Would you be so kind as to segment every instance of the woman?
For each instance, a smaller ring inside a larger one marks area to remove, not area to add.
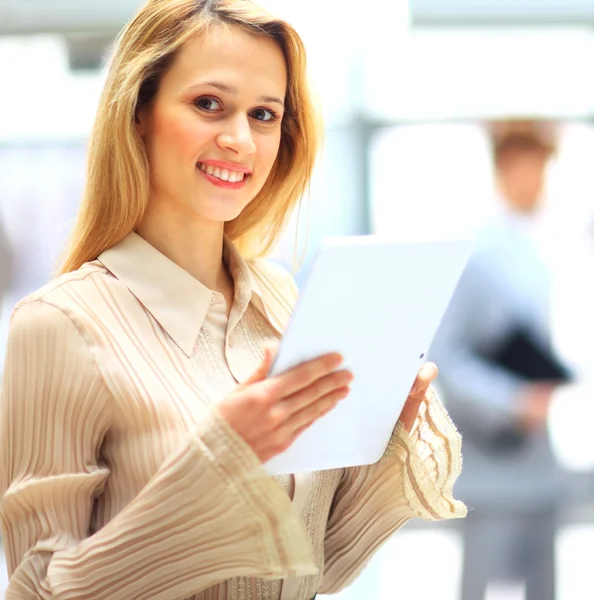
[[[19,304],[12,318],[2,400],[1,441],[1,521],[10,577],[8,599],[212,600],[216,599],[309,600],[319,592],[335,592],[351,581],[383,540],[413,516],[434,519],[464,516],[464,507],[450,497],[459,469],[459,438],[440,404],[429,391],[436,367],[421,371],[384,459],[372,466],[275,479],[267,476],[262,463],[288,447],[298,434],[347,395],[352,374],[340,369],[340,356],[327,355],[275,378],[266,378],[272,355],[269,345],[280,337],[296,297],[290,276],[254,256],[270,248],[309,181],[317,147],[318,128],[306,83],[304,49],[294,30],[246,0],[151,0],[126,27],[117,45],[93,132],[85,197],[61,277]]]

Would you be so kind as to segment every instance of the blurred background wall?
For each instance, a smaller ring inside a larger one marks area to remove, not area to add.
[[[295,226],[299,223],[299,250],[308,238],[305,266],[324,236],[376,233],[402,239],[470,235],[494,207],[493,175],[484,122],[490,119],[524,116],[556,121],[560,128],[559,151],[549,170],[546,210],[558,225],[558,272],[554,327],[563,354],[587,376],[594,372],[594,284],[594,0],[378,0],[372,4],[345,0],[262,0],[262,4],[294,23],[307,43],[313,79],[325,113],[326,141],[308,202],[277,249],[276,259],[291,266],[294,254]],[[13,258],[13,280],[3,300],[0,329],[0,353],[4,351],[9,310],[17,300],[51,278],[80,199],[84,178],[86,143],[104,76],[103,66],[114,36],[141,3],[135,0],[0,0],[0,210]],[[353,587],[342,594],[339,600],[457,599],[460,581],[461,543],[455,524],[441,527],[412,524],[388,543]],[[594,545],[594,512],[587,493],[568,504],[557,545],[559,600],[580,600],[594,597],[590,566]],[[586,482],[592,480],[592,461],[584,458],[584,441],[568,429],[555,433],[564,445],[564,458]],[[491,599],[520,600],[522,591],[504,584],[491,592]],[[428,568],[435,576],[422,576]]]

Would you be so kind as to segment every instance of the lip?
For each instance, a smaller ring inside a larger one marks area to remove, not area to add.
[[[208,166],[217,167],[221,169],[225,169],[242,173],[249,175],[252,173],[252,168],[246,165],[224,161],[211,159],[207,159],[198,161],[197,165],[203,164]]]

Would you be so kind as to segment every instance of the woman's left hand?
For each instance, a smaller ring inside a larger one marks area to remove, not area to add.
[[[422,366],[412,387],[401,414],[399,420],[407,432],[410,433],[416,419],[421,403],[426,396],[429,387],[437,377],[438,373],[437,366],[433,363],[427,363]]]

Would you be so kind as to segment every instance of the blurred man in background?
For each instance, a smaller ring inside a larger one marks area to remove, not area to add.
[[[464,548],[462,600],[482,600],[492,583],[514,582],[524,586],[526,600],[553,600],[555,596],[554,543],[558,508],[564,493],[563,476],[551,453],[546,431],[549,404],[555,387],[571,377],[551,347],[550,302],[551,298],[550,239],[541,219],[542,198],[547,166],[555,150],[554,129],[547,125],[520,121],[494,124],[491,129],[495,175],[500,198],[498,214],[478,233],[475,250],[434,342],[430,358],[440,366],[440,386],[454,419],[464,436],[464,470],[456,491],[471,509],[463,526]]]

